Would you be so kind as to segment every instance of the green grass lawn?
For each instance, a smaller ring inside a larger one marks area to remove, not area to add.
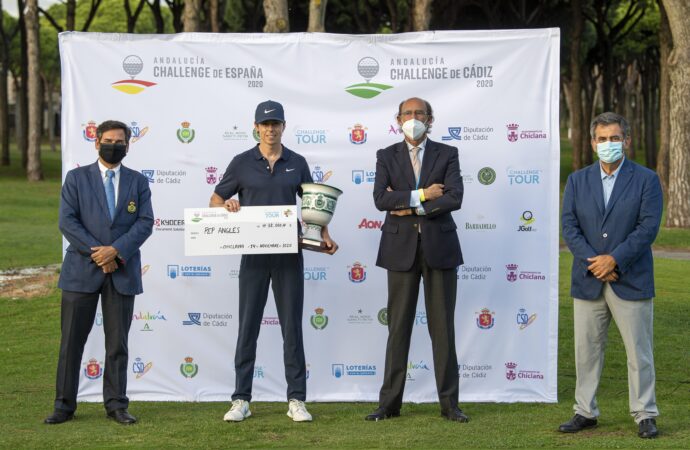
[[[59,426],[46,426],[41,421],[52,409],[55,371],[59,338],[59,304],[57,291],[48,297],[29,300],[0,299],[0,355],[4,364],[0,399],[2,448],[69,448],[144,447],[148,448],[315,447],[319,448],[352,447],[457,448],[461,447],[524,448],[690,448],[690,360],[688,346],[690,331],[687,325],[690,309],[687,299],[690,261],[656,260],[657,296],[655,300],[655,349],[660,438],[650,441],[636,437],[636,426],[628,413],[626,362],[625,353],[617,329],[612,327],[598,398],[602,414],[598,428],[573,435],[565,435],[555,431],[559,424],[570,418],[574,387],[572,302],[568,295],[568,274],[571,262],[569,254],[562,252],[560,266],[560,295],[558,404],[513,404],[471,403],[461,405],[472,419],[468,424],[451,423],[440,418],[437,404],[405,404],[400,418],[379,423],[364,422],[363,417],[376,406],[370,403],[311,403],[309,407],[315,422],[296,424],[287,419],[285,403],[256,403],[252,405],[253,416],[241,424],[221,421],[229,403],[132,402],[129,410],[141,420],[135,426],[122,426],[106,419],[102,404],[80,404],[75,420]]]
[[[42,153],[42,159],[45,181],[31,183],[27,182],[25,172],[21,167],[19,154],[14,150],[11,154],[11,165],[7,167],[0,166],[0,203],[1,207],[0,224],[0,270],[14,268],[44,265],[60,262],[61,256],[61,236],[57,225],[61,178],[61,152],[52,152],[45,147]]]

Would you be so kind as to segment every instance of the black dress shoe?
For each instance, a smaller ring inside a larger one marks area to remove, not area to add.
[[[559,431],[565,433],[575,433],[580,431],[584,429],[593,427],[597,425],[597,419],[593,419],[587,418],[576,413],[573,418],[569,421],[559,426]]]
[[[378,421],[394,417],[400,417],[400,411],[389,411],[384,408],[378,408],[372,413],[366,416],[364,420],[371,421]]]
[[[137,422],[137,419],[128,412],[127,409],[118,409],[107,412],[107,416],[113,419],[117,422],[121,424],[133,424]]]
[[[75,414],[72,412],[68,412],[59,410],[55,410],[51,415],[47,417],[44,421],[45,424],[60,424],[73,419]]]
[[[638,436],[641,438],[654,438],[658,436],[658,430],[656,426],[656,422],[654,418],[650,418],[642,420],[639,424],[639,429]]]
[[[464,423],[469,422],[469,417],[465,414],[463,412],[458,406],[454,406],[453,408],[448,411],[441,411],[441,415],[447,419],[453,421],[461,422]]]

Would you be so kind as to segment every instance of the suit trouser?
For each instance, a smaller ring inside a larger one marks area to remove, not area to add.
[[[387,342],[384,377],[379,398],[379,406],[389,411],[400,411],[407,372],[408,355],[418,299],[420,278],[424,280],[424,293],[428,330],[431,338],[437,390],[442,411],[447,411],[456,406],[458,402],[458,370],[454,329],[454,316],[457,287],[457,275],[455,269],[440,270],[430,268],[424,257],[420,242],[418,242],[416,258],[411,271],[388,271],[388,300],[387,307],[389,336]]]
[[[57,369],[55,409],[74,413],[77,407],[76,401],[78,390],[80,368],[85,344],[94,322],[99,296],[101,300],[106,354],[103,372],[103,392],[104,404],[107,411],[128,407],[129,400],[126,395],[128,359],[128,335],[132,319],[134,300],[135,295],[121,295],[115,288],[110,275],[106,275],[105,280],[99,292],[89,293],[63,291],[61,305],[61,342]]]
[[[625,346],[627,358],[630,412],[637,423],[645,419],[658,416],[655,394],[655,374],[653,354],[653,299],[629,301],[619,298],[608,283],[605,283],[601,297],[595,300],[574,299],[575,355],[577,381],[576,382],[574,411],[578,414],[590,418],[595,418],[601,415],[595,398],[603,366],[608,329],[612,317],[615,321]]]
[[[235,372],[236,376],[235,391],[232,396],[233,400],[239,399],[250,401],[251,396],[257,345],[264,309],[267,301],[269,283],[272,287],[283,338],[283,350],[288,399],[306,400],[306,366],[302,330],[304,286],[303,257],[301,253],[293,254],[242,255],[239,279],[239,326],[235,357]]]

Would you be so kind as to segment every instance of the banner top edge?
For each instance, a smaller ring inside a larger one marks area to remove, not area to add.
[[[494,41],[498,35],[508,38],[551,37],[560,37],[560,28],[536,28],[532,29],[482,30],[451,30],[412,32],[393,34],[348,34],[304,32],[284,33],[188,33],[166,34],[139,34],[67,31],[59,33],[59,42],[89,40],[112,41],[129,41],[152,40],[182,42],[221,42],[230,39],[237,42],[248,43],[253,42],[271,44],[278,42],[349,42],[358,41],[372,44],[393,42],[420,41],[438,42],[447,39],[473,39],[490,38]]]

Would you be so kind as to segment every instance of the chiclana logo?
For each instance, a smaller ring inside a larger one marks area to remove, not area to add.
[[[519,139],[547,139],[547,135],[544,131],[540,130],[526,130],[522,131],[518,134],[519,124],[512,123],[507,125],[507,139],[511,142],[515,142]]]

